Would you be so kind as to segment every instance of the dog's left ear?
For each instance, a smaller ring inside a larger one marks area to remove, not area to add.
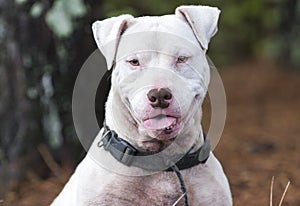
[[[209,42],[212,36],[214,36],[217,31],[217,25],[220,12],[219,8],[214,7],[204,6],[181,6],[176,9],[175,14],[186,21],[189,24],[193,31],[201,46],[205,51],[206,49],[207,51]]]
[[[94,38],[99,49],[106,59],[107,65],[108,70],[109,70],[113,67],[115,59],[117,48],[122,34],[128,26],[128,25],[134,18],[133,16],[126,14],[128,15],[121,15],[116,17],[112,17],[101,21],[97,21],[92,24],[92,29],[94,37]]]

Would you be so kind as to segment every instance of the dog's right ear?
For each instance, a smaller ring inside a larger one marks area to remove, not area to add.
[[[130,15],[121,15],[121,16],[109,18],[101,21],[97,21],[92,24],[92,29],[95,41],[102,54],[103,54],[106,59],[107,65],[108,70],[109,70],[114,66],[116,54],[117,49],[121,35],[127,27],[128,23],[134,19],[134,17]]]
[[[220,14],[220,10],[219,9],[215,7],[203,6],[181,6],[176,8],[175,14],[180,17],[187,22],[192,29],[201,46],[205,51],[206,49],[207,51],[209,42],[212,36],[214,36],[217,31],[217,27],[218,19]]]

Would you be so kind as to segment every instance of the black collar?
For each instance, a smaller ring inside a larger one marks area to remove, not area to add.
[[[119,137],[117,133],[113,130],[110,130],[108,126],[105,125],[103,129],[102,137],[98,144],[99,147],[103,147],[107,151],[109,151],[114,158],[120,162],[128,166],[135,166],[143,169],[152,170],[161,170],[162,167],[167,169],[164,171],[173,171],[172,166],[175,165],[181,170],[187,169],[197,165],[206,163],[210,153],[210,143],[208,139],[204,136],[204,144],[196,151],[192,153],[188,153],[181,158],[178,162],[174,163],[165,160],[169,158],[153,155],[153,153],[140,151],[138,150],[129,143],[123,139]],[[150,160],[146,158],[148,155],[152,155]]]

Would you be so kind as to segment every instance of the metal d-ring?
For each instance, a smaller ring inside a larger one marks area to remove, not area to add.
[[[97,144],[98,147],[100,148],[104,146],[104,144],[103,139],[107,136],[110,131],[111,130],[109,130],[105,132],[103,136],[102,134],[102,137],[98,143]]]

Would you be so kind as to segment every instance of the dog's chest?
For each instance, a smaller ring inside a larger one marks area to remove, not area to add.
[[[172,205],[179,199],[182,194],[179,182],[175,174],[167,173],[163,175],[158,175],[142,177],[124,177],[115,179],[105,186],[105,190],[102,194],[97,197],[97,205],[115,205],[130,206],[134,205],[147,206],[149,205],[154,206],[154,205],[161,206],[161,205],[168,206]],[[177,204],[178,206],[183,205],[183,200]]]

